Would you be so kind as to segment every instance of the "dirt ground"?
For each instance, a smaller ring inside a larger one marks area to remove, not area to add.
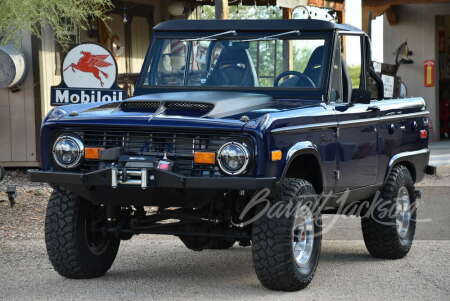
[[[340,217],[324,235],[320,261],[315,278],[307,289],[292,293],[273,292],[265,289],[259,284],[252,265],[251,248],[235,247],[229,250],[210,250],[195,252],[188,250],[177,237],[156,235],[140,235],[122,243],[117,257],[111,269],[104,277],[86,280],[69,280],[58,275],[49,263],[43,239],[43,228],[46,204],[51,191],[49,185],[30,182],[23,170],[9,170],[9,175],[0,185],[0,191],[5,191],[7,185],[18,185],[17,205],[11,209],[5,193],[0,193],[0,269],[0,300],[210,300],[214,299],[233,300],[431,300],[449,300],[450,279],[449,275],[450,263],[450,204],[447,199],[450,192],[450,171],[437,177],[428,177],[417,186],[423,193],[423,205],[420,209],[422,219],[432,218],[418,226],[414,245],[409,255],[401,260],[381,260],[370,257],[363,243],[359,218]],[[331,215],[327,215],[324,224],[330,224]]]
[[[44,183],[31,183],[25,170],[16,169],[14,170],[8,170],[7,175],[4,180],[0,183],[0,238],[11,239],[30,239],[43,238],[44,219],[47,202],[52,190],[50,186]],[[417,187],[426,186],[450,186],[450,167],[439,169],[439,176],[427,176],[422,182],[418,183]],[[17,194],[16,205],[10,209],[8,198],[5,192],[7,185],[17,185]]]
[[[4,239],[23,239],[42,238],[43,234],[44,220],[47,201],[52,191],[51,187],[44,183],[36,183],[30,182],[25,170],[8,170],[5,179],[0,184],[0,241]],[[7,195],[5,192],[8,185],[15,185],[17,189],[16,205],[11,209]]]

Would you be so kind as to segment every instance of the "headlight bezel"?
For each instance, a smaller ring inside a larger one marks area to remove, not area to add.
[[[243,174],[246,172],[250,162],[250,152],[246,144],[244,143],[239,142],[235,141],[230,141],[225,143],[221,146],[217,152],[217,162],[221,171],[226,174],[229,175],[234,176]],[[241,149],[243,152],[245,160],[244,163],[239,169],[235,170],[228,170],[222,161],[223,160],[222,155],[223,150],[230,145],[234,145]]]
[[[79,166],[80,165],[84,155],[84,144],[80,138],[74,135],[62,134],[54,141],[52,149],[53,160],[58,166],[63,168],[66,169],[73,169]],[[70,140],[75,143],[78,149],[77,151],[77,155],[75,159],[72,163],[68,164],[66,164],[59,159],[57,152],[58,151],[56,148],[58,144],[59,143],[64,140]]]

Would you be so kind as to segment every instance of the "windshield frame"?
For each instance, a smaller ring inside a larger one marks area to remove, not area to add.
[[[312,98],[322,99],[326,93],[329,82],[329,78],[332,54],[330,56],[333,46],[333,41],[334,31],[303,31],[300,29],[301,34],[297,39],[323,39],[324,43],[323,74],[320,87],[314,88],[304,88],[300,87],[296,88],[270,87],[244,87],[235,86],[231,87],[221,86],[168,86],[146,85],[144,84],[147,77],[151,74],[150,69],[157,68],[158,59],[153,59],[160,56],[161,52],[162,43],[157,43],[158,39],[178,39],[183,40],[192,39],[222,33],[218,31],[208,32],[209,31],[188,32],[155,32],[152,39],[151,46],[148,51],[137,82],[136,81],[135,95],[140,95],[148,93],[181,92],[179,91],[234,91],[256,93],[264,93],[278,98],[299,99],[306,100]],[[268,35],[268,31],[248,31],[244,32],[238,31],[237,35],[218,39],[221,40],[241,40],[261,38]],[[270,34],[284,33],[282,31],[274,32],[271,30]],[[288,36],[286,39],[294,39]]]

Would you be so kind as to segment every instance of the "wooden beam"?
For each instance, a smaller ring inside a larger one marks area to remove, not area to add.
[[[339,2],[328,0],[308,0],[308,5],[326,8],[331,8],[338,11],[344,11],[344,2]]]
[[[450,0],[363,0],[363,5],[373,7],[398,5],[411,4],[422,4],[443,3],[450,3]]]
[[[371,12],[369,8],[367,6],[363,6],[362,9],[362,30],[367,33],[369,33],[369,22],[371,22],[370,13]],[[372,15],[373,17],[373,14]]]
[[[396,12],[394,7],[391,7],[385,11],[386,17],[388,21],[389,25],[393,26],[398,24],[398,16]]]
[[[369,23],[365,22],[367,17],[367,21],[368,19],[368,15],[370,11],[372,13],[372,17],[373,19],[384,14],[391,6],[392,5],[388,5],[374,6],[368,6],[363,3],[362,10],[362,18],[363,24],[362,22],[363,30],[366,30]]]
[[[293,70],[293,56],[292,41],[288,39],[284,40],[283,41],[283,71],[286,71]],[[290,8],[282,8],[283,15],[283,19],[287,20],[292,18],[292,11],[294,11]]]
[[[284,18],[286,20],[291,19],[292,15],[292,11],[294,11],[290,8],[282,8],[283,20]]]
[[[215,15],[216,19],[228,19],[229,17],[229,11],[228,0],[215,0]]]

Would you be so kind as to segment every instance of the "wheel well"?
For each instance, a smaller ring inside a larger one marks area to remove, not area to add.
[[[298,178],[303,179],[308,181],[312,184],[314,188],[317,193],[322,193],[323,189],[323,184],[320,164],[315,156],[311,154],[302,154],[297,157],[291,162],[285,175],[286,178]]]
[[[406,167],[409,171],[414,182],[416,181],[416,170],[414,164],[408,161],[401,161],[397,163],[392,167],[394,167],[398,165],[402,165]]]

